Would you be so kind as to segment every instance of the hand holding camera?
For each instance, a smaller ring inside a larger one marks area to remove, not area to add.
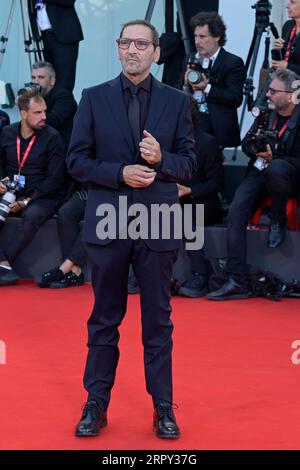
[[[188,63],[188,67],[185,76],[185,82],[190,84],[194,90],[199,90],[203,91],[209,82],[209,80],[212,63],[210,59],[203,57],[197,57],[197,53],[196,56],[190,56]]]
[[[259,152],[256,154],[258,158],[259,157],[260,157],[267,161],[268,163],[272,160],[273,156],[273,152],[271,147],[268,143],[266,146],[266,150],[264,151]]]
[[[280,50],[284,47],[285,42],[282,38],[278,37],[280,38],[276,38],[273,44],[273,49]]]
[[[6,185],[5,184],[6,181],[10,179],[7,177],[3,179],[0,182],[0,194],[2,194],[6,193],[7,189]]]

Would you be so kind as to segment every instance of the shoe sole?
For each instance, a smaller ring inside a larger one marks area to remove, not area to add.
[[[157,432],[155,433],[158,438],[163,439],[179,439],[180,437],[180,435],[175,436],[173,435],[168,436],[164,435],[159,435]]]
[[[228,300],[233,300],[246,299],[252,297],[252,295],[251,294],[247,294],[241,295],[243,294],[238,295],[214,297],[209,296],[209,294],[205,297],[209,300],[221,301]]]
[[[163,439],[179,439],[180,437],[180,431],[178,435],[173,435],[159,434],[159,433],[155,424],[153,422],[153,427],[156,437]]]
[[[104,421],[99,425],[99,428],[96,432],[92,433],[90,432],[79,432],[76,430],[75,432],[75,436],[78,437],[95,437],[99,435],[100,431],[98,430],[106,427],[108,423],[107,421],[108,420]]]
[[[85,284],[84,282],[79,284],[65,285],[54,285],[54,283],[51,283],[48,287],[52,289],[58,289],[74,287],[79,287],[84,285]]]
[[[6,286],[15,285],[19,279],[18,277],[18,279],[9,281],[1,280],[0,281],[0,286]]]
[[[197,298],[204,297],[207,293],[207,289],[204,290],[197,293],[192,293],[191,291],[187,290],[184,289],[186,288],[182,288],[181,290],[180,288],[177,294],[177,295],[187,297],[193,298]]]

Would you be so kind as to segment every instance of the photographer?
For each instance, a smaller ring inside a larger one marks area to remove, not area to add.
[[[210,300],[219,300],[247,298],[249,294],[246,283],[247,233],[247,225],[253,214],[267,196],[272,198],[269,215],[271,220],[267,245],[271,248],[275,248],[282,244],[285,238],[286,226],[286,209],[288,198],[298,197],[300,185],[300,106],[296,104],[293,87],[294,81],[299,78],[293,71],[280,69],[272,74],[272,81],[267,94],[270,113],[265,125],[261,125],[261,117],[257,119],[243,140],[243,150],[250,158],[246,176],[237,190],[229,210],[227,225],[227,267],[228,281],[218,290],[207,295]]]
[[[283,69],[287,68],[300,75],[300,34],[299,36],[300,28],[300,0],[289,0],[287,5],[288,15],[290,19],[284,24],[282,32],[282,38],[276,39],[273,46],[272,55],[273,59],[277,59],[272,61],[272,67],[275,69]]]
[[[193,64],[188,66],[184,78],[184,90],[190,92],[199,103],[199,125],[203,131],[215,136],[219,147],[234,147],[240,145],[240,134],[237,113],[237,108],[242,104],[243,96],[243,86],[246,76],[246,72],[242,59],[226,51],[223,47],[226,42],[226,27],[220,15],[215,12],[200,12],[191,19],[191,27],[194,32],[195,44],[198,53],[192,60]],[[210,59],[209,69],[205,71],[201,64],[204,59]],[[196,70],[199,69],[199,84],[194,79]]]
[[[77,109],[77,104],[71,91],[59,88],[56,85],[56,73],[51,63],[40,61],[33,64],[31,72],[31,81],[32,83],[41,87],[41,94],[47,104],[46,123],[56,129],[60,134],[65,146],[65,151],[67,151],[72,131],[74,115]]]
[[[8,206],[12,214],[21,216],[22,220],[14,237],[5,249],[0,251],[0,285],[12,284],[19,278],[10,265],[24,248],[29,244],[40,226],[54,214],[64,195],[64,189],[62,185],[62,180],[64,165],[64,158],[63,145],[60,137],[56,130],[45,124],[46,118],[46,107],[43,97],[36,91],[28,91],[16,98],[21,116],[21,122],[5,126],[1,134],[0,147],[0,191],[2,195],[11,191],[6,187],[14,181],[18,183],[19,189],[17,193],[17,200]]]

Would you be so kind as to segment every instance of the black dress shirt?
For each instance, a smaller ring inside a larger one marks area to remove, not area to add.
[[[142,135],[148,114],[150,100],[151,94],[151,74],[147,78],[137,85],[134,85],[122,72],[121,77],[122,85],[124,100],[127,113],[128,109],[130,98],[131,100],[131,95],[130,88],[138,88],[137,95],[140,105],[140,120],[141,138],[143,137]]]

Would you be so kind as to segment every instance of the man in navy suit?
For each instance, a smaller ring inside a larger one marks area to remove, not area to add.
[[[143,20],[135,20],[125,24],[117,41],[123,72],[115,79],[100,85],[84,90],[74,123],[67,161],[69,171],[74,178],[90,185],[84,225],[84,238],[92,267],[92,282],[95,298],[95,303],[88,325],[88,343],[89,349],[83,383],[88,393],[88,400],[76,429],[76,436],[93,436],[98,434],[100,428],[107,424],[106,411],[108,407],[119,356],[118,343],[119,335],[118,328],[126,312],[128,271],[132,262],[139,283],[141,292],[142,332],[146,383],[147,391],[152,397],[154,408],[154,424],[157,436],[164,438],[178,438],[180,434],[173,411],[172,372],[172,336],[173,326],[171,321],[170,286],[173,265],[176,259],[180,241],[173,236],[164,239],[161,231],[152,239],[134,239],[123,235],[135,216],[129,216],[119,207],[121,198],[127,202],[128,208],[137,202],[150,210],[154,204],[164,204],[168,207],[178,202],[177,181],[190,178],[195,168],[194,139],[189,100],[185,93],[158,82],[150,73],[151,64],[158,60],[160,51],[157,31],[151,24]],[[118,237],[99,237],[99,232],[106,222],[102,215],[112,206],[116,215]],[[139,109],[139,122],[134,124],[135,106]]]

